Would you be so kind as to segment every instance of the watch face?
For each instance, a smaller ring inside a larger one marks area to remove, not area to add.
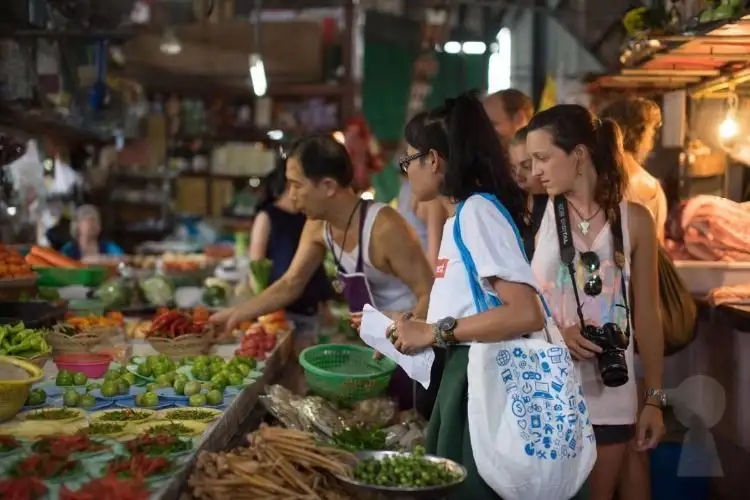
[[[454,318],[450,317],[446,317],[438,321],[437,326],[441,332],[452,332],[455,328],[458,321]]]

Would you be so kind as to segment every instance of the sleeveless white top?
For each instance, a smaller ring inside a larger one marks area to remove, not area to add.
[[[610,226],[608,221],[589,247],[582,241],[577,231],[573,231],[573,241],[576,251],[575,271],[584,318],[590,324],[600,325],[609,322],[615,322],[625,331],[627,320],[623,304],[620,272],[613,260],[613,241]],[[568,268],[561,262],[553,203],[550,199],[536,237],[537,241],[532,267],[555,320],[560,328],[580,324]],[[629,380],[624,386],[614,388],[604,386],[599,375],[596,359],[579,362],[584,394],[589,406],[591,420],[594,425],[627,425],[636,423],[637,411],[637,399],[633,359],[634,347],[634,329],[631,321],[631,334],[629,346],[626,352]],[[590,274],[580,263],[580,252],[593,251],[598,255],[601,263],[599,272],[603,285],[601,295],[591,298],[583,292],[583,285]],[[627,200],[620,203],[623,229],[623,244],[626,262],[624,271],[626,284],[629,288],[631,250],[628,231],[628,219]]]
[[[370,203],[363,227],[362,239],[363,251],[362,257],[363,265],[363,271],[369,284],[375,304],[372,305],[380,311],[397,312],[407,312],[412,310],[416,303],[416,298],[409,287],[397,277],[383,272],[373,266],[369,254],[371,233],[376,217],[385,205],[381,203]],[[350,252],[343,252],[338,244],[328,238],[328,223],[325,223],[323,229],[323,239],[331,252],[338,258],[342,267],[347,274],[356,272],[357,259],[359,254],[359,245]],[[349,230],[348,239],[358,236],[358,227],[353,225]]]

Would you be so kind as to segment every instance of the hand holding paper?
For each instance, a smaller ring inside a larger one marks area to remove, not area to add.
[[[430,382],[431,368],[434,361],[435,355],[432,349],[427,349],[414,355],[403,354],[398,351],[387,337],[386,331],[394,321],[369,305],[365,305],[363,310],[360,331],[361,338],[367,345],[391,359],[404,369],[407,375],[421,384],[425,389],[429,387]]]

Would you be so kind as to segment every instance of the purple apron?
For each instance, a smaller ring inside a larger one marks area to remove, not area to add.
[[[360,203],[360,216],[358,232],[358,253],[355,271],[348,274],[341,264],[334,249],[330,225],[327,226],[327,237],[338,271],[338,289],[343,295],[347,302],[350,312],[355,313],[361,312],[366,304],[375,305],[370,287],[364,272],[363,255],[362,249],[364,225],[369,204],[366,200]],[[405,410],[415,408],[415,401],[416,383],[398,366],[392,376],[388,391],[388,395],[396,399],[400,409]],[[343,246],[340,250],[343,254]]]

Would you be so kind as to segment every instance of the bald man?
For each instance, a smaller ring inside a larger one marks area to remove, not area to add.
[[[484,107],[494,126],[497,132],[505,144],[511,141],[518,130],[526,126],[534,113],[533,103],[530,97],[518,90],[514,89],[506,89],[494,93],[487,96],[484,100]]]

